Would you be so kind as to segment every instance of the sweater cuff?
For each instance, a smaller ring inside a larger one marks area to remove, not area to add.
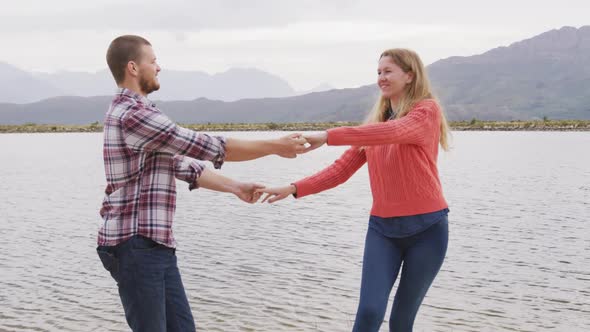
[[[292,195],[296,198],[299,199],[303,197],[314,193],[310,182],[304,179],[299,181],[292,183],[296,188],[296,194]]]
[[[298,189],[296,183],[290,183],[290,185],[294,186],[296,188],[295,193],[294,193],[291,195],[295,198],[298,198]]]
[[[327,140],[326,144],[329,146],[347,145],[342,143],[342,137],[343,131],[347,129],[344,127],[340,127],[338,128],[334,128],[326,130],[327,132]]]

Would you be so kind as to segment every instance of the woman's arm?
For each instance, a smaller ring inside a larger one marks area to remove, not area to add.
[[[296,196],[297,190],[296,186],[293,184],[287,186],[270,188],[258,189],[256,192],[261,194],[266,193],[267,194],[261,203],[268,201],[269,203],[273,203],[277,201],[281,200],[291,195]]]
[[[424,145],[428,143],[435,133],[440,123],[440,112],[437,105],[433,102],[423,102],[417,106],[405,116],[399,119],[384,122],[368,124],[354,127],[341,127],[327,130],[327,145],[342,145],[365,146],[379,145],[396,143],[401,144],[409,144]]]
[[[423,145],[428,142],[440,124],[440,111],[437,105],[433,102],[422,102],[405,116],[399,119],[351,127],[340,127],[332,129],[319,133],[304,136],[310,145],[305,152],[309,152],[325,144],[336,146],[340,145],[363,146],[368,146],[398,143],[399,144],[410,144]]]
[[[267,188],[256,190],[260,193],[265,193],[268,195],[262,200],[272,203],[283,199],[292,194],[297,198],[301,198],[305,196],[321,192],[335,187],[347,181],[366,161],[365,150],[357,147],[353,147],[345,151],[342,156],[329,166],[315,174],[298,181],[288,186],[281,187]]]

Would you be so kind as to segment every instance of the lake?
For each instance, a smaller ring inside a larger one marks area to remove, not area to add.
[[[449,215],[450,238],[446,260],[418,314],[414,331],[590,331],[590,132],[454,132],[453,150],[438,157],[441,180],[451,211]],[[366,165],[338,188],[299,200],[289,198],[277,203],[249,205],[229,195],[200,189],[189,193],[186,183],[178,182],[178,204],[174,230],[178,245],[179,266],[199,331],[351,331],[359,293],[362,254],[371,201]],[[101,265],[95,252],[96,235],[100,222],[99,211],[105,185],[102,157],[102,134],[0,134],[0,331],[128,331],[115,283]],[[220,172],[234,178],[272,186],[288,184],[327,166],[343,152],[345,147],[325,147],[291,160],[271,156],[245,163],[226,163]],[[258,139],[285,135],[281,132],[221,133],[231,137]]]

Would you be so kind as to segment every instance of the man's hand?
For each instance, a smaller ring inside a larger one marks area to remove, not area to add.
[[[305,145],[307,141],[301,134],[295,133],[280,138],[275,141],[276,150],[275,154],[285,158],[296,158],[297,154],[300,154],[306,152],[306,148]]]
[[[240,182],[224,176],[206,167],[201,174],[196,180],[196,185],[206,189],[220,192],[231,193],[237,196],[241,200],[251,204],[257,202],[262,194],[255,192],[264,188],[264,186],[259,184],[254,183]]]
[[[253,204],[257,202],[263,193],[257,191],[262,190],[266,187],[262,185],[254,183],[246,183],[238,182],[232,192],[235,195],[241,200],[247,203]]]
[[[328,134],[326,131],[321,132],[321,133],[305,135],[303,136],[310,145],[302,152],[306,153],[316,149],[320,147],[327,142]]]
[[[265,193],[268,195],[260,202],[263,203],[268,200],[269,203],[273,203],[277,201],[281,200],[289,196],[289,195],[296,194],[296,188],[293,184],[288,186],[271,188],[265,188],[256,190],[256,193]]]

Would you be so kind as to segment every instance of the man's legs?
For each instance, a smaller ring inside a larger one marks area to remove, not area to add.
[[[167,331],[170,332],[196,331],[194,320],[188,301],[177,264],[176,256],[174,256],[174,264],[167,269],[165,278],[166,282],[165,288],[166,294],[166,311]]]
[[[101,247],[97,248],[101,261],[117,282],[121,299],[128,324],[134,332],[155,331],[159,332],[168,331],[176,331],[176,326],[183,331],[194,331],[194,323],[178,271],[176,258],[174,250],[158,244],[151,240],[141,236],[135,236],[125,242],[115,247]],[[167,323],[167,318],[176,317],[172,322]]]

